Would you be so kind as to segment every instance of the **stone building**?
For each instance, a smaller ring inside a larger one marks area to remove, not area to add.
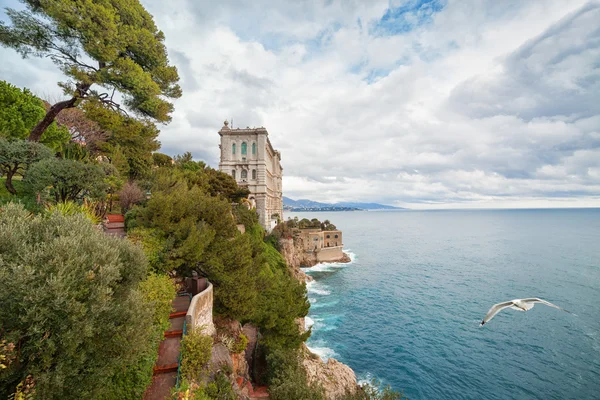
[[[230,174],[237,182],[239,186],[247,187],[250,192],[249,199],[256,208],[261,225],[269,232],[277,223],[278,218],[283,219],[282,178],[281,156],[279,152],[273,148],[268,137],[268,131],[263,127],[257,128],[235,129],[229,128],[227,120],[219,132],[221,139],[220,147],[221,153],[219,167],[220,171]]]
[[[302,240],[303,248],[305,252],[314,254],[316,258],[317,262],[328,262],[340,260],[344,257],[343,249],[342,234],[341,230],[323,231],[318,228],[306,228],[304,229],[299,229],[300,234],[299,235]]]

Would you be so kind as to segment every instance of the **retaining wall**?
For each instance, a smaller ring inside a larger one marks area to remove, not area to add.
[[[343,258],[343,246],[336,246],[334,247],[326,247],[319,249],[316,253],[318,262],[328,262],[337,261]]]
[[[198,328],[202,328],[204,334],[212,335],[216,333],[212,318],[213,316],[213,286],[209,281],[206,289],[199,293],[193,297],[186,315],[186,324],[188,330]]]

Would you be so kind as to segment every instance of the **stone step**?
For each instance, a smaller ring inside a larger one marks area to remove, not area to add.
[[[143,400],[164,400],[173,398],[170,396],[171,388],[175,386],[177,377],[177,371],[173,372],[154,375],[152,379],[152,383],[146,391],[144,395]]]

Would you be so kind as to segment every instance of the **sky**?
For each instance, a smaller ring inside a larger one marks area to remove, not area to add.
[[[184,96],[176,100],[172,123],[160,126],[161,152],[173,155],[190,151],[196,159],[218,168],[219,130],[227,118],[238,128],[266,126],[272,145],[282,153],[284,195],[296,199],[305,198],[323,202],[352,201],[375,202],[418,209],[447,208],[600,207],[600,1],[559,0],[446,0],[245,1],[141,0],[165,35],[170,61],[178,67]],[[49,59],[22,59],[12,49],[0,48],[0,78],[46,97],[61,96],[56,82],[64,78]],[[18,0],[0,0],[0,7],[20,7]]]

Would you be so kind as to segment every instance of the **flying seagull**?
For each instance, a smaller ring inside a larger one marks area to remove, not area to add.
[[[524,299],[516,299],[496,304],[492,306],[482,321],[479,326],[482,326],[488,322],[498,313],[503,309],[510,308],[521,311],[527,311],[533,308],[536,303],[541,303],[551,307],[553,307],[569,313],[571,312],[560,307],[545,300],[538,298],[526,298]]]

